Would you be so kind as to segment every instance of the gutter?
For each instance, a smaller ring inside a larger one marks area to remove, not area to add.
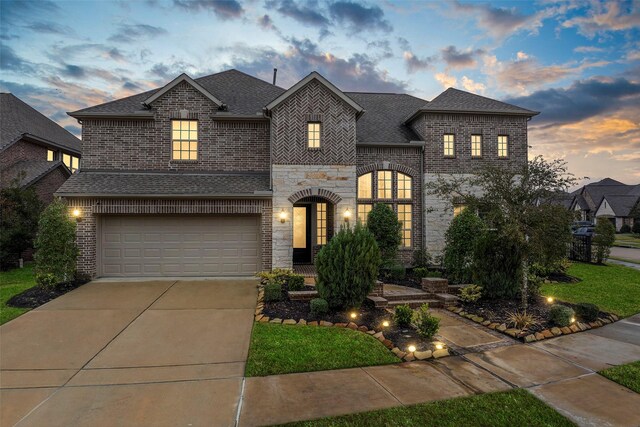
[[[427,142],[424,141],[411,141],[407,143],[398,143],[376,142],[356,142],[356,147],[370,147],[393,148],[423,148]]]
[[[235,194],[231,193],[209,194],[147,194],[143,193],[135,194],[109,193],[81,193],[55,192],[53,196],[71,198],[109,198],[128,199],[132,198],[157,199],[268,199],[272,198],[272,191],[257,191],[253,193],[241,193]]]
[[[153,112],[124,113],[98,112],[77,113],[73,112],[67,112],[67,116],[68,115],[79,120],[84,119],[98,118],[107,119],[109,118],[114,119],[139,119],[147,120],[155,118]]]

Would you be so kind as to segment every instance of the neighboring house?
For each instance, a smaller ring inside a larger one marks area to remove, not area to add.
[[[93,276],[180,275],[248,275],[260,270],[312,262],[319,248],[326,244],[341,226],[365,220],[374,203],[387,203],[402,221],[401,259],[408,264],[415,250],[424,248],[437,253],[444,247],[444,233],[457,208],[427,193],[423,183],[434,181],[439,174],[472,174],[485,165],[524,165],[527,160],[527,123],[535,112],[455,89],[448,89],[430,102],[405,94],[343,92],[315,71],[287,90],[235,70],[231,70],[193,80],[184,73],[162,88],[70,113],[82,122],[83,168],[60,188],[57,194],[68,199],[71,210],[78,210],[79,271]]]
[[[638,217],[637,207],[640,201],[640,184],[636,185],[627,185],[610,178],[606,178],[600,181],[586,185],[577,190],[572,193],[573,199],[569,208],[577,212],[580,220],[587,221],[597,221],[598,218],[605,218],[610,220],[615,226],[618,232],[624,224],[631,226],[633,225],[634,219]]]
[[[24,187],[32,186],[42,201],[47,204],[52,201],[54,192],[79,168],[79,160],[81,156],[81,141],[66,130],[25,103],[11,93],[0,93],[0,186],[4,188],[11,185],[17,180],[19,185]]]

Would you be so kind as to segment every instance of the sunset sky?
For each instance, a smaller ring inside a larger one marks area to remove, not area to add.
[[[640,182],[640,1],[618,2],[579,1],[481,2],[367,1],[231,0],[214,2],[203,0],[23,2],[1,0],[0,5],[0,91],[10,91],[77,135],[80,125],[65,113],[160,86],[184,71],[194,78],[233,67],[271,82],[272,68],[278,67],[278,85],[288,87],[315,69],[344,91],[404,92],[430,100],[452,86],[543,112],[530,122],[530,154],[566,159],[573,174],[595,180],[608,176],[629,184]]]

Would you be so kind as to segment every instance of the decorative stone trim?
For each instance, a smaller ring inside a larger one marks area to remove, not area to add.
[[[403,165],[388,162],[387,160],[382,162],[374,163],[358,167],[356,170],[356,175],[359,176],[366,173],[371,172],[378,170],[390,170],[397,171],[410,176],[415,177],[419,177],[420,174],[417,171],[410,167]]]
[[[328,200],[334,204],[338,204],[342,201],[341,197],[331,191],[321,188],[314,187],[312,188],[308,188],[298,191],[287,198],[291,203],[295,203],[304,198],[308,197],[317,196]]]
[[[516,328],[508,328],[505,323],[500,324],[492,322],[474,314],[464,312],[461,307],[451,306],[446,309],[453,313],[482,325],[490,329],[504,334],[521,341],[528,343],[556,337],[562,335],[567,335],[588,330],[593,329],[618,321],[619,317],[614,314],[609,314],[605,317],[601,317],[597,321],[588,323],[576,322],[567,327],[554,327],[533,333],[528,333]]]

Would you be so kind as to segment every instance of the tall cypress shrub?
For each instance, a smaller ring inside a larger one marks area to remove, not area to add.
[[[384,265],[393,265],[396,259],[398,248],[401,243],[401,224],[397,217],[396,213],[387,205],[383,203],[377,203],[369,213],[367,221],[367,228],[374,236],[380,250],[382,261]]]
[[[472,279],[474,253],[477,240],[483,234],[485,227],[484,223],[472,209],[467,208],[454,218],[445,234],[445,247],[443,261],[447,276],[453,283],[470,283]]]
[[[522,256],[519,242],[511,235],[494,230],[486,230],[477,241],[474,253],[473,276],[475,284],[483,287],[483,297],[490,299],[515,299],[520,292],[523,272],[522,267]]]

